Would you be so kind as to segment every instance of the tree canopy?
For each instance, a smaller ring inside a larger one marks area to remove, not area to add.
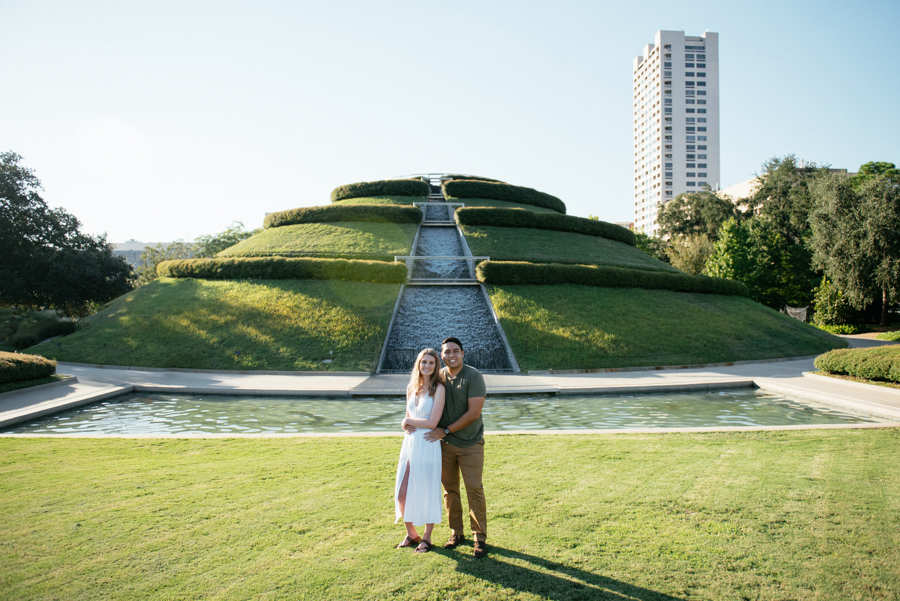
[[[665,237],[688,236],[702,234],[712,241],[717,240],[720,227],[729,219],[740,219],[740,213],[736,206],[729,199],[720,197],[710,190],[705,190],[700,192],[682,193],[664,204],[660,209],[658,215],[658,222],[660,226],[660,234]]]
[[[39,193],[42,184],[32,171],[21,164],[22,157],[13,152],[2,152],[0,156],[0,257],[0,304],[27,307],[53,307],[74,315],[88,314],[93,304],[110,300],[132,289],[133,271],[123,258],[114,256],[104,236],[90,236],[80,231],[81,224],[75,217],[60,208],[50,209]]]
[[[812,233],[810,240],[814,265],[823,271],[854,307],[861,310],[878,299],[882,302],[881,324],[886,325],[888,305],[900,295],[900,183],[888,174],[882,173],[858,183],[836,175],[820,178],[813,187],[816,203],[810,218]]]

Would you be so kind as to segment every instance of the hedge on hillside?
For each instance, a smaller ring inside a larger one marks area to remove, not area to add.
[[[45,378],[55,374],[57,362],[35,355],[19,354],[0,351],[0,383],[5,383]]]
[[[221,258],[174,260],[161,262],[157,268],[157,275],[178,278],[223,279],[296,279],[339,280],[384,283],[405,283],[408,269],[404,263],[390,263],[378,261],[313,258],[261,257],[243,258]]]
[[[331,194],[331,201],[334,202],[350,198],[378,196],[415,196],[426,197],[430,192],[430,185],[424,181],[417,179],[401,179],[399,180],[385,180],[369,182],[363,182],[345,185],[334,189]]]
[[[476,270],[478,280],[485,284],[508,285],[547,285],[570,284],[604,287],[623,287],[665,290],[711,294],[749,296],[749,289],[742,283],[728,279],[661,271],[655,271],[607,266],[570,265],[554,263],[540,264],[526,262],[487,261],[479,263]]]
[[[33,327],[28,327],[18,330],[15,334],[10,337],[8,342],[16,349],[21,350],[31,347],[46,339],[57,336],[64,336],[74,333],[75,329],[75,321],[54,321],[38,323]]]
[[[538,213],[518,208],[463,207],[454,212],[458,225],[477,226],[513,227],[552,230],[576,233],[605,238],[636,246],[636,237],[632,231],[620,226],[602,221],[597,221],[580,217],[548,213]]]
[[[871,380],[895,382],[900,383],[900,346],[889,346],[864,349],[841,349],[830,351],[814,359],[816,368],[822,371],[840,375],[847,375]]]
[[[333,205],[300,208],[272,213],[266,216],[264,220],[264,227],[267,228],[306,223],[345,222],[370,222],[419,224],[422,220],[422,211],[416,207],[405,205],[351,205],[337,204]]]
[[[548,208],[563,214],[566,212],[566,206],[559,198],[530,188],[515,186],[503,183],[467,180],[450,180],[441,184],[445,198],[482,198],[499,200]]]

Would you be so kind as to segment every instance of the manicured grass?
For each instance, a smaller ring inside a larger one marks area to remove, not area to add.
[[[876,335],[876,339],[880,340],[889,341],[900,341],[900,331],[891,331],[887,332],[881,332]]]
[[[483,226],[472,227],[464,226],[462,230],[474,255],[488,256],[497,261],[511,260],[515,261],[596,264],[670,271],[678,271],[669,265],[627,244],[598,237],[575,233],[536,229]]]
[[[352,198],[337,201],[331,204],[363,204],[367,205],[388,204],[399,204],[410,205],[417,202],[425,202],[427,197],[409,196],[378,196],[374,197],[368,197]]]
[[[255,256],[292,255],[333,256],[353,258],[378,258],[391,261],[395,255],[409,255],[418,228],[417,224],[372,223],[362,222],[334,222],[298,224],[266,229],[255,235],[222,252],[219,256]]]
[[[137,366],[249,370],[369,371],[375,369],[399,289],[399,285],[335,281],[294,280],[263,280],[229,281],[161,278],[111,302],[106,309],[82,321],[82,328],[74,334],[31,348],[29,352],[63,361]],[[325,359],[334,359],[332,364],[320,363]]]
[[[682,365],[814,355],[845,346],[843,340],[742,297],[686,293],[656,290],[600,288],[574,285],[554,286],[487,286],[492,302],[518,361],[523,369],[588,369],[616,367]]]
[[[469,543],[449,552],[439,548],[425,556],[391,548],[403,537],[394,520],[392,496],[400,438],[328,438],[190,440],[106,439],[0,439],[0,599],[388,599],[729,600],[736,599],[895,600],[900,594],[900,466],[896,459],[898,429],[715,434],[583,436],[496,436],[487,438],[485,484],[489,513],[489,557],[473,560]],[[446,540],[447,527],[436,526],[435,542]]]
[[[56,382],[62,379],[62,376],[56,375],[47,377],[13,382],[0,383],[0,394],[17,390],[19,390],[45,384]]]
[[[464,203],[466,207],[481,207],[504,208],[522,208],[537,213],[550,213],[559,214],[558,212],[548,208],[540,207],[533,205],[517,203],[492,199],[470,198],[459,199],[457,198],[450,198],[446,202],[460,203]]]

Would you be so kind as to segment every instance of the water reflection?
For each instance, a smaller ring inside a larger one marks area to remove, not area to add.
[[[200,433],[332,433],[399,432],[399,424],[405,414],[403,398],[303,399],[288,397],[246,397],[218,395],[172,395],[153,393],[133,393],[10,427],[4,431],[18,433],[159,434]],[[486,430],[602,429],[790,425],[878,422],[882,420],[857,415],[807,401],[792,399],[758,390],[726,390],[721,392],[625,396],[557,397],[546,395],[520,396],[489,396],[484,411]]]

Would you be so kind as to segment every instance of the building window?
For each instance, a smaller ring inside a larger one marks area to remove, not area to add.
[[[686,175],[686,177],[694,177],[697,175],[693,172],[687,172]]]
[[[664,76],[667,77],[671,77],[672,75],[672,71],[664,71]]]
[[[703,123],[707,122],[707,119],[703,117],[696,118],[698,123]],[[705,131],[704,129],[703,131]]]
[[[697,60],[706,60],[706,58],[705,54],[697,54],[696,56]]]
[[[701,86],[705,86],[707,82],[701,81],[696,83],[698,84],[696,85]]]
[[[699,147],[698,145],[698,150],[707,150],[707,146],[705,145],[700,145]],[[700,158],[706,158],[704,157],[706,156],[702,157]]]
[[[703,135],[705,136],[699,136],[697,137],[698,141],[707,141],[707,136]]]
[[[668,162],[666,163],[665,164],[665,168],[670,169],[673,167],[673,163]]]
[[[686,53],[685,56],[686,59],[694,59],[694,54],[692,53]]]
[[[673,172],[665,172],[665,177],[669,178],[673,177]]]
[[[686,157],[689,160],[693,160],[695,157],[695,155],[693,154],[687,154]]]
[[[696,168],[696,164],[694,163],[686,163],[686,168]]]
[[[689,123],[694,123],[696,119],[693,117],[686,117],[686,122]]]
[[[703,160],[707,159],[707,155],[705,154],[701,154],[697,155],[697,157],[698,159]]]
[[[685,102],[687,104],[695,104],[696,101],[693,99],[686,99]],[[693,109],[687,109],[689,110],[693,113]]]
[[[695,187],[695,182],[691,181],[687,182],[686,181],[686,185],[690,187]]]
[[[706,75],[706,73],[704,72],[697,72],[697,77],[705,77]]]
[[[695,73],[693,72],[685,72],[685,77],[694,77]]]
[[[693,132],[695,131],[695,127],[689,126],[686,127],[686,132]],[[692,139],[694,138],[689,138]]]
[[[691,90],[686,90],[686,96],[693,96],[695,95],[695,91]]]
[[[690,151],[695,150],[695,146],[693,145],[687,145],[686,148],[686,150]]]
[[[699,68],[706,68],[706,64],[704,63],[697,63],[696,67]]]
[[[693,135],[687,135],[686,137],[686,141],[691,142],[695,141],[695,136]]]
[[[666,68],[670,68],[672,67],[672,63],[670,62],[664,62],[664,67]]]
[[[686,87],[692,87],[696,84],[692,81],[686,81],[685,83]]]
[[[672,196],[673,192],[671,191],[666,191],[666,196]],[[668,183],[669,185],[672,183]]]
[[[708,111],[704,108],[700,108],[696,110],[698,111],[696,112],[704,114]]]
[[[697,104],[705,105],[706,104],[706,100],[704,99],[699,99],[697,102]],[[705,95],[705,92],[704,93]]]
[[[707,164],[705,163],[699,163],[698,166],[698,168],[704,169],[707,168]]]
[[[687,108],[686,111],[686,113],[695,113],[695,109],[693,108]]]
[[[685,67],[688,68],[694,68],[694,63],[685,63]]]
[[[698,177],[704,178],[707,177],[707,173],[700,172],[698,175]]]
[[[702,90],[700,91],[699,92],[698,90],[697,95],[703,96],[701,95],[706,95],[706,91]],[[705,83],[704,84],[705,86]]]

